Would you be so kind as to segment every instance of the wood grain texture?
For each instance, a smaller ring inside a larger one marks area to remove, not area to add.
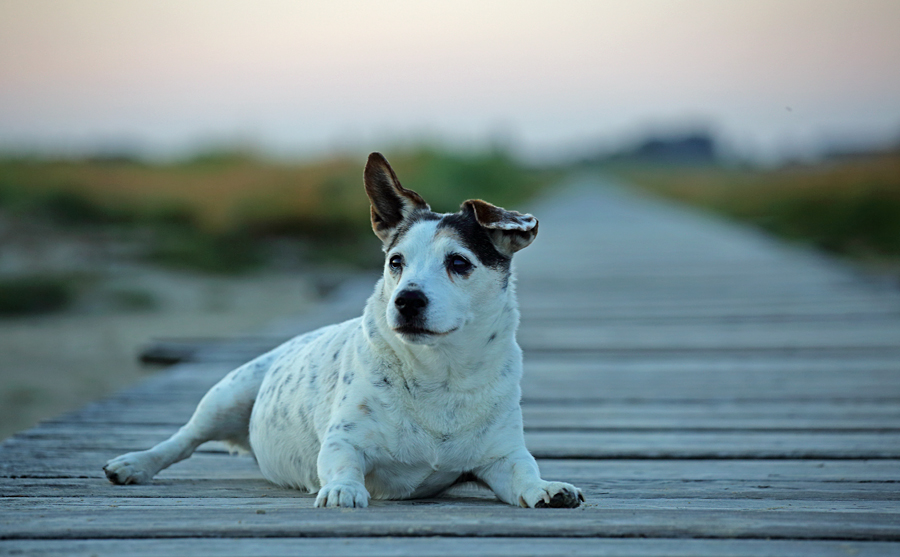
[[[183,361],[137,386],[0,442],[0,554],[65,555],[630,555],[635,556],[900,555],[900,294],[897,289],[813,252],[776,243],[759,233],[657,201],[635,196],[589,177],[530,208],[542,223],[536,243],[517,256],[522,322],[520,337],[526,356],[523,409],[527,441],[546,478],[570,481],[582,487],[589,501],[577,510],[524,510],[502,505],[489,492],[464,486],[439,499],[374,503],[370,509],[342,511],[314,509],[312,496],[266,483],[251,457],[229,455],[221,444],[209,443],[144,486],[112,486],[99,468],[109,457],[163,440],[190,416],[202,394],[229,370],[294,333],[358,314],[374,280],[367,277],[312,314],[241,339],[170,339],[159,344]]]
[[[363,555],[374,557],[394,557],[401,555],[428,557],[469,557],[476,555],[487,557],[524,557],[546,555],[608,557],[754,557],[762,555],[784,557],[805,556],[828,557],[895,557],[900,544],[888,542],[771,540],[647,539],[575,538],[415,537],[271,538],[204,538],[188,537],[172,539],[11,540],[0,542],[0,555],[40,555],[66,557],[139,555],[165,557],[188,555],[199,557],[323,557],[356,557]]]

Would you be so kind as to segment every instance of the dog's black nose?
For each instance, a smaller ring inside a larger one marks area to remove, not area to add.
[[[418,290],[403,290],[397,294],[395,301],[395,305],[397,309],[404,318],[408,320],[415,318],[428,304],[428,299],[422,291]]]

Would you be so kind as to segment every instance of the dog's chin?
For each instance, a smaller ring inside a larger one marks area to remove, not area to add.
[[[421,327],[409,325],[402,325],[393,328],[394,333],[404,342],[408,344],[431,345],[436,344],[441,339],[456,331],[459,328],[453,328],[447,331],[435,331]]]

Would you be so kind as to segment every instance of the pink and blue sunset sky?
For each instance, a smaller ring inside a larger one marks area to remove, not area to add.
[[[339,149],[368,150],[426,138],[460,146],[482,146],[501,138],[525,156],[564,157],[638,137],[647,131],[709,127],[740,155],[768,159],[810,155],[830,143],[900,140],[900,0],[651,0],[605,1],[457,0],[453,2],[221,0],[0,0],[0,151],[34,150],[67,153],[133,149],[166,157],[208,144],[247,143],[277,154],[311,156]]]

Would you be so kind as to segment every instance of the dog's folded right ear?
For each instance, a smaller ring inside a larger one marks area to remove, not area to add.
[[[364,174],[365,189],[371,203],[371,219],[374,232],[383,242],[387,242],[396,228],[415,211],[423,210],[427,211],[431,209],[421,196],[415,192],[402,187],[393,170],[384,156],[379,153],[375,152],[369,155]]]
[[[514,211],[510,211],[481,200],[474,199],[465,201],[462,205],[462,209],[471,213],[480,226],[484,228],[495,247],[502,254],[510,257],[516,252],[530,245],[537,235],[538,229],[538,220],[530,214],[524,214]]]

